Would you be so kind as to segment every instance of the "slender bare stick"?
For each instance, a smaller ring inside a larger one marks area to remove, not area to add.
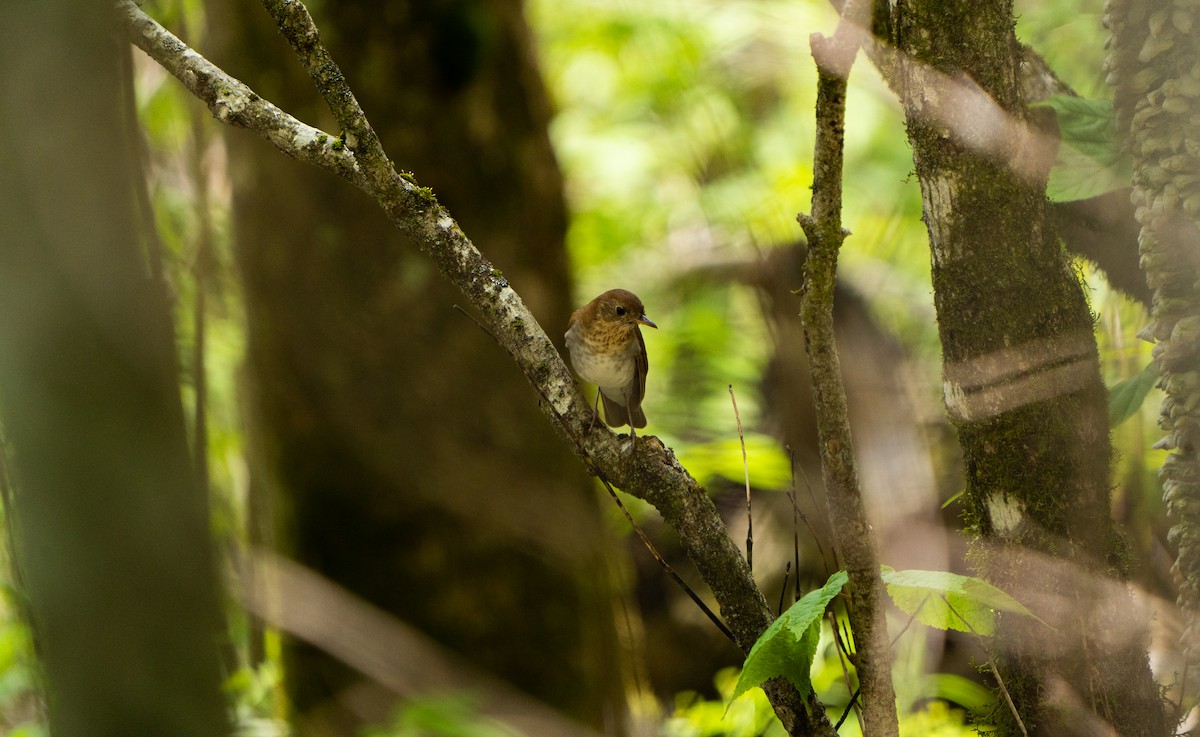
[[[894,647],[901,637],[910,627],[929,598],[927,595],[908,619],[905,624],[897,634],[891,639],[891,646]],[[838,721],[833,725],[836,732],[844,722],[860,695],[861,691],[861,684],[853,693],[850,700]]]
[[[780,595],[777,610],[777,616],[782,614],[786,598],[788,582],[789,582],[792,568],[792,564],[789,560],[785,566],[785,571],[780,591]]]
[[[793,508],[793,551],[795,567],[799,571],[798,529],[797,520],[803,523],[809,531],[822,562],[826,579],[835,570],[840,568],[837,563],[835,550],[834,567],[832,571],[820,536],[813,526],[806,513],[799,507],[796,488],[796,463],[792,449],[787,447],[789,458],[791,474],[791,486],[787,496]],[[815,507],[820,508],[810,483],[801,468],[801,477],[804,482],[810,498]],[[795,598],[800,599],[799,584],[799,578],[797,575]],[[828,515],[826,515],[828,525]]]
[[[671,577],[706,616],[728,639],[736,645],[736,639],[727,627],[661,555],[641,527],[637,523],[621,500],[612,486],[606,481],[601,479],[602,483],[637,535],[647,549],[663,569],[666,574]]]
[[[855,710],[858,714],[859,720],[861,725],[861,708],[855,703],[861,691],[861,679],[859,684],[852,688],[853,683],[849,669],[850,658],[852,654],[849,648],[850,637],[844,629],[845,625],[844,619],[840,622],[831,607],[826,613],[829,618],[835,645],[839,657],[839,661],[847,691],[851,693],[851,697],[843,714],[834,727],[835,732],[841,726],[850,710]]]
[[[1174,710],[1173,724],[1178,726],[1183,718],[1185,701],[1187,697],[1186,684],[1188,678],[1189,662],[1185,659],[1179,686],[1180,692],[1179,701]]]
[[[989,656],[987,663],[990,670],[995,677],[1000,691],[1023,735],[1029,737],[1029,733],[1002,678],[993,658]],[[970,623],[951,603],[944,593],[941,597],[951,611],[968,629],[982,649],[987,653],[988,649],[979,633]]]
[[[741,450],[745,482],[745,488],[747,519],[746,557],[748,565],[753,572],[753,529],[752,518],[751,489],[749,477],[747,454],[742,424],[732,383],[728,387],[733,408]]]
[[[790,446],[785,446],[789,460],[790,478],[790,488],[787,493],[787,497],[792,507],[792,522],[793,562],[797,572],[797,576],[794,586],[794,594],[795,600],[799,600],[800,596],[799,589],[799,522],[802,516],[800,511],[796,494],[796,470],[794,452]],[[820,542],[813,534],[814,540],[820,551]],[[822,550],[821,556],[824,563],[824,555]]]
[[[797,216],[809,242],[801,311],[817,412],[819,446],[836,548],[847,568],[849,600],[847,614],[855,636],[858,673],[862,695],[864,732],[879,737],[895,737],[899,732],[891,670],[891,657],[882,602],[882,585],[872,529],[868,521],[859,485],[848,418],[848,412],[833,329],[833,298],[839,250],[847,234],[841,223],[843,154],[847,76],[857,53],[860,36],[854,29],[865,25],[858,16],[871,11],[858,0],[851,0],[843,7],[843,18],[832,39],[813,34],[811,44],[818,71],[812,214]]]

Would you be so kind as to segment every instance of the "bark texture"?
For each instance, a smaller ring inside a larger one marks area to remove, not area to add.
[[[829,39],[813,35],[811,43],[819,74],[817,100],[812,215],[798,218],[808,239],[809,252],[805,268],[802,310],[806,350],[810,362],[824,484],[828,499],[836,549],[847,570],[849,587],[848,615],[856,645],[856,668],[861,690],[863,731],[880,737],[899,733],[891,671],[891,650],[883,605],[883,588],[874,534],[865,512],[852,443],[846,398],[833,329],[833,309],[838,253],[845,237],[841,221],[844,132],[847,77],[859,46],[841,34]],[[848,3],[844,13],[853,13],[854,3]]]
[[[1120,546],[1109,516],[1110,447],[1107,430],[1106,393],[1100,379],[1091,315],[1078,279],[1063,252],[1044,191],[1052,153],[1028,124],[1019,81],[1020,49],[1013,34],[1013,5],[1005,1],[903,0],[895,7],[894,42],[903,55],[895,65],[931,243],[933,284],[944,360],[945,403],[963,449],[970,521],[981,536],[974,546],[975,565],[990,579],[1030,605],[1056,629],[1012,618],[1002,620],[994,654],[1020,714],[1017,720],[1004,705],[990,716],[1005,734],[1077,734],[1108,724],[1122,735],[1165,735],[1162,711],[1148,669],[1143,631],[1134,618],[1118,619],[1129,607],[1128,596],[1104,584],[1125,571]],[[1114,626],[1128,636],[1100,641]]]
[[[1200,661],[1200,403],[1200,177],[1200,16],[1200,9],[1193,2],[1109,0],[1104,16],[1112,34],[1108,63],[1110,84],[1114,86],[1118,132],[1125,136],[1134,160],[1134,186],[1131,198],[1141,230],[1138,238],[1140,261],[1153,294],[1151,323],[1141,334],[1156,343],[1153,353],[1161,373],[1160,385],[1166,392],[1159,424],[1167,434],[1157,447],[1171,450],[1160,472],[1167,507],[1175,522],[1168,539],[1178,548],[1174,571],[1179,588],[1178,603],[1185,619],[1181,642],[1185,658],[1193,665]]]

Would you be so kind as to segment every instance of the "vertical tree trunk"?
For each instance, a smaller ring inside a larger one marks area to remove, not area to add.
[[[1159,446],[1171,450],[1160,472],[1168,511],[1176,518],[1170,537],[1178,550],[1175,573],[1180,586],[1178,602],[1186,621],[1182,641],[1185,658],[1193,665],[1200,662],[1200,405],[1200,201],[1196,172],[1200,170],[1200,11],[1160,0],[1138,2],[1111,0],[1106,4],[1106,20],[1112,32],[1109,61],[1110,83],[1115,85],[1118,132],[1129,141],[1135,164],[1133,200],[1140,225],[1139,252],[1147,280],[1154,291],[1151,323],[1144,333],[1157,342],[1153,352],[1162,376],[1160,383],[1167,393],[1160,422],[1167,435]]]
[[[604,534],[594,496],[576,460],[565,450],[537,411],[527,383],[492,341],[452,306],[460,299],[364,196],[343,183],[283,159],[260,142],[233,134],[237,255],[245,279],[257,429],[282,500],[284,548],[349,589],[412,623],[536,696],[594,723],[622,714]],[[564,325],[571,310],[563,239],[566,219],[560,177],[546,134],[549,112],[518,1],[324,2],[317,22],[397,167],[411,171],[447,205],[480,248],[500,267],[546,326]],[[315,650],[294,644],[289,650],[289,690],[297,709],[351,730],[364,713],[349,715],[349,688],[358,678]],[[277,69],[291,54],[259,9],[236,6],[219,26],[236,35],[227,46],[249,62],[226,68]],[[248,83],[299,116],[330,129],[307,77],[296,73],[246,75]]]
[[[134,179],[121,118],[120,44],[108,4],[47,0],[6,13],[0,24],[0,67],[8,71],[0,81],[0,132],[13,144],[0,149],[0,396],[5,434],[14,452],[16,551],[25,582],[47,684],[50,730],[58,737],[124,737],[137,734],[206,737],[228,733],[218,659],[220,611],[205,501],[194,480],[178,387],[167,303],[150,280],[134,224]]]
[[[988,578],[1030,604],[1056,629],[1028,621],[1003,620],[994,654],[1026,728],[1036,734],[1072,734],[1106,722],[1123,735],[1165,735],[1163,715],[1149,674],[1142,633],[1133,621],[1118,625],[1129,636],[1101,642],[1099,635],[1113,630],[1123,595],[1104,590],[1107,577],[1124,573],[1120,550],[1109,514],[1110,453],[1104,388],[1100,380],[1092,319],[1077,277],[1063,253],[1044,192],[1046,172],[1053,158],[1011,137],[1010,122],[1026,118],[1018,81],[1020,53],[1013,31],[1012,4],[1003,0],[901,0],[895,8],[894,43],[910,58],[897,64],[932,251],[932,276],[944,361],[945,402],[963,449],[970,520],[980,536],[973,549],[975,563]],[[1019,728],[1003,703],[992,715],[1004,734],[1019,734]]]

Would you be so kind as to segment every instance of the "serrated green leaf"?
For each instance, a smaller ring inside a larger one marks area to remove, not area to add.
[[[812,691],[811,668],[820,635],[820,623],[826,607],[845,585],[848,576],[842,570],[831,575],[824,587],[808,593],[789,608],[761,635],[747,656],[743,669],[730,699],[730,703],[748,690],[772,678],[780,676],[786,677],[804,697]]]
[[[946,630],[951,629],[985,635],[994,633],[994,612],[1000,610],[1019,614],[1043,621],[1006,593],[982,579],[941,571],[907,570],[899,572],[884,565],[882,575],[889,594],[900,609],[928,626]]]
[[[1117,140],[1111,102],[1085,99],[1061,95],[1048,98],[1034,106],[1049,108],[1055,111],[1061,142],[1055,164],[1050,173],[1046,194],[1052,201],[1063,202],[1092,198],[1120,188],[1129,186],[1132,178],[1132,164]]]
[[[1110,426],[1114,427],[1129,418],[1139,410],[1146,397],[1157,381],[1160,374],[1156,363],[1150,362],[1144,369],[1137,374],[1121,381],[1109,388],[1108,414]]]

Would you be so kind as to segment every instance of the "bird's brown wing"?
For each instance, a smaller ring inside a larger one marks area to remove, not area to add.
[[[622,391],[624,403],[617,399],[608,395],[601,391],[600,395],[605,408],[604,417],[607,424],[612,427],[618,427],[628,424],[635,428],[645,427],[647,423],[641,404],[645,394],[646,375],[648,371],[648,360],[644,342],[640,330],[635,330],[638,343],[638,351],[634,357],[635,367],[634,374],[627,386]]]
[[[628,389],[628,405],[626,409],[631,427],[638,428],[645,427],[647,421],[641,406],[645,393],[646,376],[648,371],[648,359],[643,337],[640,329],[634,328],[638,344],[638,351],[635,356],[635,372]]]
[[[643,337],[640,329],[635,327],[635,332],[638,343],[638,352],[635,358],[635,376],[631,390],[631,402],[636,405],[640,405],[645,395],[646,378],[648,371],[648,357]]]

